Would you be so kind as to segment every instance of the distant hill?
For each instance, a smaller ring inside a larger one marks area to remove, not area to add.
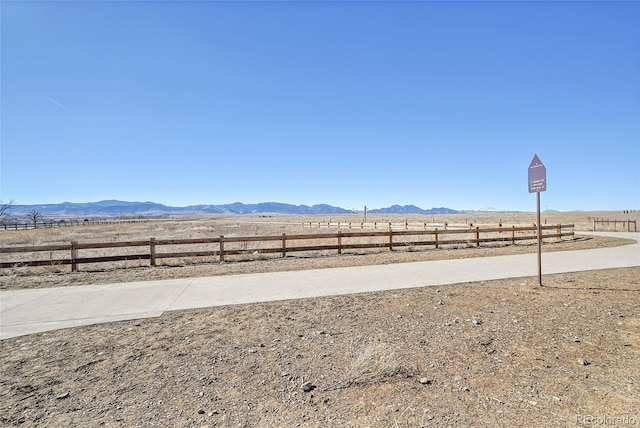
[[[369,210],[370,213],[393,214],[454,214],[463,212],[451,209],[442,207],[440,208],[433,208],[426,210],[420,208],[414,205],[406,205],[402,206],[398,205],[393,205],[387,208],[375,209]]]
[[[182,207],[174,207],[152,202],[131,202],[115,200],[106,200],[98,202],[78,203],[65,202],[58,204],[22,205],[13,205],[9,215],[16,216],[26,215],[33,210],[39,211],[41,215],[70,216],[130,216],[134,215],[145,216],[155,216],[201,214],[325,214],[351,214],[361,212],[360,210],[347,209],[324,204],[310,205],[297,205],[273,202],[268,202],[253,204],[246,204],[239,202],[220,205],[194,205]],[[372,213],[395,214],[451,214],[463,212],[442,207],[425,210],[413,205],[394,205],[386,208],[368,210]]]

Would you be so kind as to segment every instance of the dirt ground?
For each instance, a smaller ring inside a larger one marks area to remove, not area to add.
[[[543,426],[640,426],[640,267],[543,276],[544,287],[537,286],[537,278],[523,278],[330,297],[169,312],[158,318],[118,322],[42,333],[0,341],[0,425],[32,427],[87,426],[128,427],[296,427]],[[387,252],[310,258],[288,258],[245,262],[68,273],[6,274],[0,278],[3,289],[120,281],[383,263],[535,252],[535,244],[491,248]],[[621,244],[617,239],[587,238],[543,245],[544,252]]]
[[[119,322],[43,333],[1,341],[0,423],[5,426],[220,427],[288,426],[401,427],[434,426],[584,426],[587,421],[614,421],[616,426],[640,425],[640,267],[545,276],[545,287],[535,286],[535,277],[301,300],[222,307],[166,313],[159,318]]]

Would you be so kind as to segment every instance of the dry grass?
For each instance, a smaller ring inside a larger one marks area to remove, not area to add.
[[[0,289],[30,288],[99,283],[106,283],[246,273],[374,264],[525,253],[535,251],[534,241],[523,241],[510,246],[484,245],[478,249],[468,245],[451,246],[435,250],[430,247],[398,247],[392,252],[386,250],[344,251],[342,256],[336,256],[335,251],[327,252],[291,253],[284,260],[279,253],[269,254],[256,253],[255,245],[248,243],[228,244],[227,249],[235,248],[243,250],[243,254],[228,258],[226,263],[220,264],[217,257],[191,257],[179,259],[159,259],[157,268],[148,268],[149,261],[131,260],[123,262],[80,265],[80,272],[69,273],[70,267],[53,262],[56,258],[68,258],[68,254],[52,252],[35,254],[36,258],[47,257],[52,261],[50,265],[36,268],[22,267],[18,262],[13,268],[0,270]],[[42,245],[75,242],[111,242],[155,239],[182,239],[227,236],[302,234],[317,233],[318,229],[303,227],[303,222],[314,221],[350,222],[361,221],[362,216],[321,216],[306,217],[283,216],[269,218],[256,216],[211,217],[196,219],[162,220],[129,224],[68,227],[59,228],[0,232],[3,245]],[[536,216],[531,213],[500,213],[496,214],[422,216],[368,216],[367,222],[398,222],[499,223],[524,223]],[[556,251],[621,245],[619,240],[609,238],[552,240],[545,243],[543,251]],[[615,218],[618,213],[546,213],[542,220],[548,223],[575,223],[578,230],[586,230],[590,224],[589,219],[593,217]],[[82,250],[82,257],[113,255],[124,249],[103,250]],[[13,255],[2,255],[3,261],[22,260],[26,252]],[[216,250],[217,245],[201,245],[187,250]],[[162,247],[162,252],[186,250],[181,246]],[[299,245],[319,245],[321,240],[310,240]],[[277,241],[270,244],[276,249],[281,243]],[[148,252],[148,248],[140,248],[141,253]],[[349,244],[349,238],[344,238],[342,243]],[[325,233],[331,230],[321,229]]]
[[[363,215],[342,215],[292,216],[282,215],[272,217],[250,216],[213,216],[194,218],[187,217],[168,220],[157,220],[141,223],[113,225],[78,226],[47,229],[8,231],[0,230],[1,245],[41,245],[72,242],[113,242],[131,240],[144,240],[154,237],[158,239],[181,239],[226,236],[278,235],[284,233],[308,233],[310,229],[302,224],[306,222],[330,222],[337,223],[362,222]],[[535,213],[492,213],[486,214],[422,215],[367,215],[367,223],[409,222],[426,223],[526,224],[535,222]],[[587,231],[593,229],[591,219],[595,217],[623,220],[640,220],[640,213],[626,214],[617,211],[546,213],[542,214],[542,224],[574,223],[577,230]]]

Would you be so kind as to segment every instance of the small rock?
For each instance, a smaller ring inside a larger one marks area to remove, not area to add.
[[[578,358],[578,360],[577,360],[580,365],[586,366],[590,364],[590,361],[588,359],[582,358]]]
[[[281,372],[281,377],[287,377],[291,374],[290,373],[286,371],[282,371],[284,372]]]
[[[482,324],[482,321],[479,319],[473,319],[473,321],[472,321],[474,325],[478,325]]]
[[[204,409],[200,408],[197,411],[197,413],[201,415],[204,414],[205,414],[205,413]]]
[[[69,392],[65,392],[65,393],[57,395],[56,398],[60,400],[68,398],[70,395],[70,393]]]
[[[439,300],[438,304],[440,305],[444,305],[444,302],[441,300]]]
[[[576,337],[573,338],[573,342],[577,343],[581,342],[580,338],[576,336]]]
[[[532,406],[536,406],[537,404],[537,402],[535,401],[528,401],[528,405],[529,404]]]
[[[309,392],[313,391],[316,387],[311,382],[307,381],[302,384],[302,390],[305,392]]]
[[[424,385],[429,385],[433,382],[431,380],[425,377],[424,377],[420,379],[419,382]]]
[[[462,380],[463,378],[460,376],[456,376],[452,379],[457,382]]]

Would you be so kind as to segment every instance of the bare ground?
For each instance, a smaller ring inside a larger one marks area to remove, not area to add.
[[[640,267],[543,276],[545,287],[536,286],[537,278],[523,278],[352,295],[169,312],[158,318],[111,323],[23,336],[0,342],[0,426],[219,427],[287,426],[404,427],[429,426],[640,426]],[[400,251],[311,258],[292,258],[154,268],[145,267],[74,273],[41,272],[28,274],[15,271],[0,277],[2,289],[298,269],[535,252],[535,244],[503,247],[410,252]],[[600,247],[621,244],[617,239],[588,238],[543,245],[544,251]]]
[[[640,423],[640,267],[546,276],[544,287],[536,286],[534,277],[334,297],[222,307],[168,313],[158,318],[105,324],[33,335],[2,341],[0,423],[6,426],[225,426],[351,426],[355,427],[474,426],[575,426],[589,417]]]

